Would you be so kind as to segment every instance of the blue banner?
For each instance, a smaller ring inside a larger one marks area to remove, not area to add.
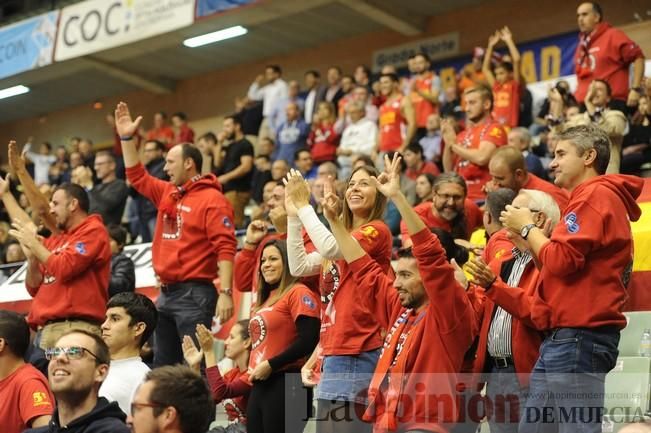
[[[521,71],[526,83],[533,83],[557,78],[563,76],[574,74],[574,56],[578,41],[578,32],[572,32],[530,42],[517,44],[521,57]],[[440,75],[444,88],[446,82],[451,82],[466,65],[472,62],[471,55],[432,63],[432,67]],[[506,48],[502,46],[496,51],[502,54],[507,54]]]
[[[34,17],[0,29],[0,79],[7,77],[29,70],[44,66],[52,63],[54,43],[56,33],[59,11],[55,11]]]
[[[258,0],[197,0],[196,7],[196,17],[199,18],[208,16],[254,3]]]

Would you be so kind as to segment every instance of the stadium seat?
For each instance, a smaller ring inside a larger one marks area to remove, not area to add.
[[[651,328],[651,311],[644,311],[642,312],[628,312],[624,313],[627,319],[627,326],[621,332],[619,346],[619,357],[637,357],[641,338],[645,329]]]
[[[606,410],[603,420],[603,433],[615,433],[626,423],[641,421],[643,416],[649,412],[651,400],[651,358],[635,356],[631,357],[624,356],[618,358],[616,366],[606,377],[604,406]]]

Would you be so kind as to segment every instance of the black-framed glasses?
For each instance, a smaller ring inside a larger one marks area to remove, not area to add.
[[[440,194],[435,192],[434,194],[445,201],[446,202],[450,200],[454,201],[455,202],[460,201],[464,199],[463,195]]]
[[[130,410],[132,417],[135,413],[136,409],[139,409],[147,407],[154,408],[162,408],[167,406],[165,405],[154,402],[144,403],[140,403],[133,401],[130,406]]]
[[[45,350],[45,355],[46,359],[50,361],[58,357],[62,354],[65,354],[68,359],[81,359],[85,351],[102,364],[107,362],[102,360],[98,356],[88,349],[80,346],[71,346],[69,347],[57,347],[49,348]]]

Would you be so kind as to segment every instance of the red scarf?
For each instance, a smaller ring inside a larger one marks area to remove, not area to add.
[[[414,318],[416,311],[412,309],[408,309],[401,314],[392,327],[386,337],[383,349],[368,391],[369,406],[363,416],[364,421],[373,421],[382,428],[392,431],[397,430],[397,412],[403,385],[403,377],[406,372],[406,362],[415,338],[409,338],[416,325],[423,319],[427,306]],[[401,349],[398,353],[399,341],[408,325],[410,326]],[[388,388],[383,396],[381,389],[384,379],[388,374],[387,381]],[[384,408],[377,414],[377,408],[384,398]]]
[[[586,79],[592,76],[593,71],[589,60],[590,56],[589,51],[591,44],[607,30],[611,27],[609,23],[603,22],[602,23],[598,23],[594,30],[590,33],[581,33],[579,37],[580,58],[577,61],[575,69],[578,78],[582,79]]]
[[[191,190],[199,186],[203,185],[205,186],[211,183],[215,182],[218,189],[219,187],[214,178],[214,175],[210,174],[203,176],[199,174],[190,179],[182,186],[176,186],[174,190],[166,197],[162,199],[158,209],[169,218],[176,218],[177,214],[177,206],[182,197]],[[207,182],[202,182],[204,180]]]

